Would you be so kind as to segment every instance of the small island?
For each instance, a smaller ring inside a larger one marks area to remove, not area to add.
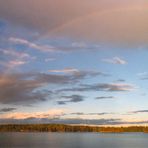
[[[116,133],[133,132],[139,132],[148,133],[148,127],[146,126],[138,126],[120,127],[113,127],[109,126],[107,127],[95,126],[77,125],[73,125],[55,124],[6,124],[8,125],[5,124],[1,125],[0,126],[0,132],[91,132],[108,133]]]

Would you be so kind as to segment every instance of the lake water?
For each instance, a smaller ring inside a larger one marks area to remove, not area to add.
[[[140,133],[132,133],[112,134],[92,133],[0,133],[0,148],[148,148],[148,134]]]

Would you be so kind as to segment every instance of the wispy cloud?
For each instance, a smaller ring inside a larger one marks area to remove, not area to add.
[[[0,49],[0,53],[6,55],[15,57],[24,58],[28,58],[31,56],[29,54],[24,52],[20,52],[10,49]]]
[[[58,90],[56,91],[58,92],[62,92],[66,91],[64,92],[68,91],[66,92],[70,91],[73,92],[77,91],[75,92],[91,91],[107,91],[111,92],[118,91],[116,92],[125,91],[133,91],[135,88],[136,87],[130,84],[114,83],[100,83],[98,84],[93,84],[87,85],[89,84],[80,85],[79,87],[71,88],[66,88]]]
[[[0,49],[0,55],[1,53],[0,58],[1,56],[3,60],[0,61],[0,65],[7,68],[13,68],[18,67],[25,64],[29,63],[31,59],[32,61],[33,57],[31,57],[28,53],[24,52],[22,52],[12,49]]]
[[[147,80],[148,78],[148,72],[144,72],[142,73],[138,73],[137,76],[142,80]]]
[[[51,70],[47,70],[50,72],[59,73],[79,73],[79,70],[74,68],[65,68],[63,69]]]
[[[124,60],[118,57],[114,57],[111,59],[103,59],[102,61],[109,63],[114,64],[124,65],[127,64],[127,61]]]
[[[52,52],[56,50],[54,47],[47,45],[39,45],[24,39],[12,37],[11,38],[10,36],[9,41],[15,44],[17,44],[24,45],[30,48],[38,50],[44,52]]]
[[[88,70],[79,70],[75,68],[63,68],[65,69],[60,69],[48,70],[48,72],[53,73],[57,73],[70,74],[75,75],[81,77],[87,77],[100,76],[98,75],[103,76],[110,76],[110,74],[98,71]]]
[[[28,63],[29,62],[24,60],[18,59],[17,60],[13,60],[7,61],[3,62],[5,61],[0,61],[0,65],[9,69],[9,68],[13,68],[18,67],[20,66]]]
[[[46,57],[45,62],[55,61],[57,59],[53,58],[47,58]]]
[[[11,60],[13,61],[9,61],[7,64],[8,67],[14,67],[23,65],[27,63],[27,61],[17,60]]]

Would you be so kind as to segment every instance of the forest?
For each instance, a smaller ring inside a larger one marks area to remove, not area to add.
[[[92,132],[109,133],[115,133],[132,132],[141,132],[148,133],[148,127],[146,126],[138,126],[120,127],[110,127],[112,126],[106,127],[94,126],[76,125],[72,125],[54,124],[6,124],[8,125],[5,124],[1,125],[0,126],[0,132]]]

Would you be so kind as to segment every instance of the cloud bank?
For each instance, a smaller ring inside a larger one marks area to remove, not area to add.
[[[52,90],[43,90],[43,88],[49,85],[58,85],[58,87],[65,85],[74,84],[75,84],[86,78],[95,76],[100,75],[100,72],[82,71],[78,71],[77,73],[65,74],[60,75],[56,74],[49,74],[36,72],[20,73],[1,73],[0,78],[0,103],[7,104],[15,104],[20,103],[18,104],[25,103],[31,103],[39,101],[44,101],[48,99],[51,99],[52,94],[53,94]],[[75,102],[79,100],[80,102],[81,96],[79,99],[79,96],[70,96],[72,97],[65,96],[65,98],[69,98],[73,99],[69,102]]]
[[[74,38],[80,40],[84,40],[95,41],[103,44],[104,43],[119,45],[130,46],[136,47],[147,46],[148,35],[147,34],[148,19],[147,6],[148,2],[145,0],[98,0],[80,0],[82,1],[76,0],[61,0],[63,1],[55,0],[24,0],[6,0],[4,1],[0,1],[0,17],[5,20],[13,24],[36,30],[42,34],[42,36],[65,36]]]

